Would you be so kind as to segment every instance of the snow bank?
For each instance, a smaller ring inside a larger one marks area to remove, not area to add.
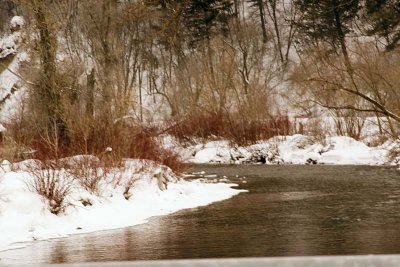
[[[175,150],[184,161],[194,163],[255,163],[280,164],[335,164],[344,165],[349,164],[372,165],[381,165],[388,162],[389,149],[388,143],[378,147],[369,147],[365,144],[348,137],[327,137],[323,140],[316,140],[315,138],[302,135],[294,135],[292,136],[278,136],[265,141],[261,141],[256,144],[244,147],[232,146],[226,141],[215,141],[209,142],[203,145],[198,145],[176,148]]]
[[[109,172],[97,195],[84,190],[77,181],[73,180],[70,195],[66,198],[69,204],[64,213],[57,215],[51,213],[48,208],[49,203],[37,193],[30,190],[34,178],[31,172],[21,171],[12,172],[10,169],[29,166],[38,166],[36,161],[10,166],[5,162],[2,166],[0,180],[0,250],[27,245],[22,242],[62,237],[72,234],[125,227],[143,223],[150,217],[169,214],[179,210],[201,206],[229,198],[243,191],[232,188],[235,184],[217,183],[206,183],[198,181],[185,181],[176,177],[169,168],[147,161],[130,160],[122,167]],[[167,190],[160,191],[158,181],[161,173],[169,181]],[[125,191],[128,181],[135,181],[127,201]],[[77,162],[75,157],[72,161]]]
[[[193,161],[195,163],[206,163],[210,161],[211,158],[215,162],[223,162],[230,158],[230,154],[229,143],[226,141],[214,141],[206,144],[196,153],[195,153]]]
[[[287,138],[287,139],[279,144],[279,153],[284,162],[288,163],[299,164],[312,163],[333,164],[346,165],[344,164],[371,165],[379,165],[384,164],[387,160],[387,154],[389,152],[381,147],[375,148],[371,148],[361,142],[357,141],[352,138],[343,136],[339,137],[328,137],[324,140],[323,144],[316,142],[311,138],[300,135],[296,135]]]
[[[20,16],[16,16],[11,19],[10,23],[10,27],[15,30],[8,36],[6,36],[2,38],[0,38],[0,59],[4,58],[10,55],[15,54],[18,52],[19,45],[20,45],[23,39],[23,35],[19,30],[25,23],[24,18]]]
[[[16,16],[11,19],[10,24],[13,31],[10,35],[0,38],[0,63],[2,63],[0,75],[0,100],[2,103],[0,110],[0,123],[6,123],[14,119],[15,115],[19,113],[20,104],[25,94],[25,88],[18,85],[20,78],[18,75],[21,63],[28,62],[30,59],[28,54],[20,49],[21,44],[24,42],[24,33],[20,30],[25,24],[24,18],[20,16]],[[11,62],[8,62],[10,58]]]
[[[25,25],[25,19],[21,16],[15,16],[11,19],[10,23],[10,27],[13,28],[21,27]]]

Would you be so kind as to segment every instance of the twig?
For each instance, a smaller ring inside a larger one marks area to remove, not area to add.
[[[24,82],[27,84],[32,85],[36,85],[35,83],[28,81],[19,74],[12,70],[7,66],[4,63],[0,62],[0,65],[10,72],[11,73],[19,78]]]

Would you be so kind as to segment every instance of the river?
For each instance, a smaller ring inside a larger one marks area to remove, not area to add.
[[[277,166],[259,165],[196,165],[191,167],[190,172],[197,173],[204,171],[205,175],[197,174],[197,178],[206,176],[210,180],[223,178],[239,184],[239,188],[250,190],[230,199],[212,204],[208,206],[182,211],[167,216],[152,218],[148,223],[127,228],[72,236],[67,238],[35,242],[24,248],[0,252],[0,265],[14,264],[63,263],[165,259],[284,256],[328,255],[400,254],[400,172],[391,167],[310,165],[306,166],[286,165]]]

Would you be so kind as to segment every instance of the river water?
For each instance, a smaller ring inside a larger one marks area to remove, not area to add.
[[[400,172],[391,167],[347,166],[303,166],[287,165],[279,166],[257,165],[195,165],[189,171],[197,173],[204,170],[205,175],[198,174],[195,178],[208,176],[210,180],[223,178],[239,184],[239,188],[250,190],[233,198],[204,207],[181,211],[167,216],[152,218],[149,223],[123,229],[71,236],[63,239],[35,242],[25,248],[0,252],[0,264],[23,264],[110,261],[165,259],[278,256],[286,256],[366,254],[400,254]]]

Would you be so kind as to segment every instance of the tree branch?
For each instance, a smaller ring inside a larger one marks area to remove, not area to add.
[[[24,82],[27,84],[32,85],[36,85],[35,83],[28,81],[19,74],[10,69],[9,67],[4,64],[5,63],[0,62],[0,65],[11,73],[19,78]]]
[[[323,79],[309,78],[308,81],[319,82],[334,85],[339,88],[335,89],[329,89],[332,90],[342,90],[351,94],[358,96],[363,99],[365,100],[377,108],[376,112],[378,112],[387,116],[393,119],[398,122],[400,122],[400,116],[399,116],[387,109],[384,105],[380,103],[376,100],[369,96],[360,92],[361,91],[356,91],[349,88],[344,87],[340,84]]]
[[[381,111],[374,109],[367,109],[356,107],[351,105],[341,106],[333,106],[326,104],[324,104],[320,102],[313,100],[311,100],[311,102],[316,104],[325,108],[337,110],[352,110],[360,112],[376,112],[381,113]]]

